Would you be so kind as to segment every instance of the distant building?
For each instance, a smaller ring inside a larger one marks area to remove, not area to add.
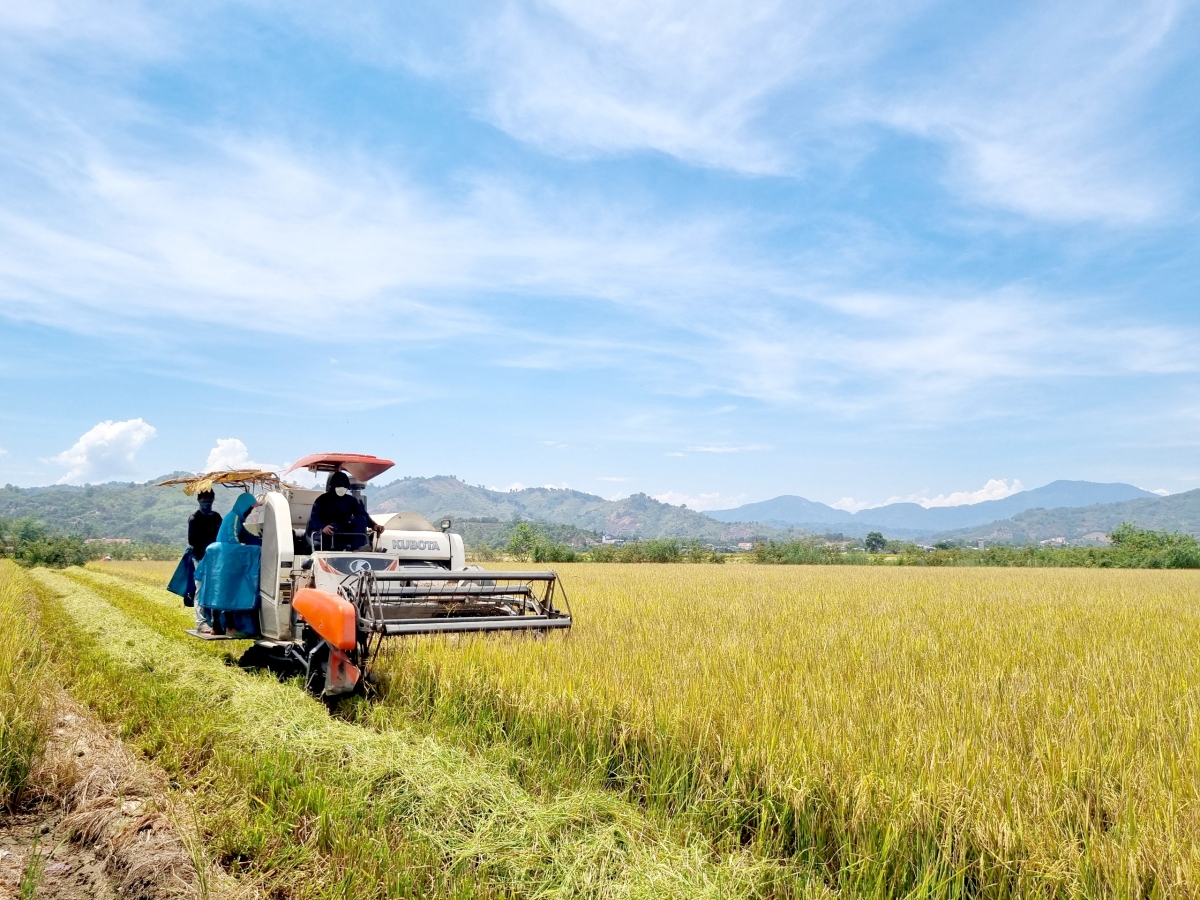
[[[617,536],[613,536],[608,534],[603,534],[601,542],[604,545],[608,545],[621,546],[626,543],[626,539]]]
[[[1066,537],[1061,536],[1056,537],[1039,541],[1039,545],[1044,546],[1065,546],[1067,543]]]
[[[754,549],[754,542],[740,542],[736,545],[739,551],[749,551]]]

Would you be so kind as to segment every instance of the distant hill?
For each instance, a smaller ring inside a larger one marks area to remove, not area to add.
[[[427,478],[412,477],[368,489],[367,498],[371,511],[417,510],[434,521],[446,516],[456,519],[496,519],[502,522],[518,519],[631,538],[678,537],[725,543],[781,534],[778,529],[757,525],[719,523],[696,511],[657,501],[641,493],[616,502],[574,490],[536,488],[507,492],[471,486],[446,475]],[[0,518],[32,516],[52,526],[88,537],[127,537],[138,540],[182,545],[186,539],[186,521],[197,505],[178,488],[158,488],[152,483],[112,483],[84,486],[0,487]],[[217,489],[216,510],[228,511],[234,492]],[[464,536],[491,534],[483,523],[464,524]],[[560,539],[571,540],[565,531]]]
[[[1177,531],[1200,535],[1200,489],[1164,497],[1153,496],[1116,503],[1101,504],[1078,508],[1034,509],[1025,511],[1011,518],[965,529],[954,530],[938,535],[939,538],[974,541],[979,540],[1009,543],[1029,543],[1061,537],[1076,543],[1086,535],[1098,533],[1106,534],[1125,521],[1147,529]]]
[[[186,540],[187,518],[197,507],[195,499],[188,497],[178,488],[157,488],[151,483],[113,483],[99,485],[22,488],[7,486],[0,488],[0,518],[34,517],[51,526],[88,537],[127,537],[135,540],[171,544],[184,544]],[[233,494],[219,490],[215,507],[223,512],[228,510]]]
[[[759,522],[782,526],[819,524],[824,525],[840,525],[854,522],[856,517],[852,513],[795,495],[783,495],[769,500],[747,504],[731,509],[707,511],[706,515],[721,522]]]
[[[726,542],[776,534],[778,529],[747,524],[724,524],[693,510],[660,502],[642,493],[620,500],[612,501],[576,490],[547,488],[529,488],[513,491],[497,491],[470,485],[448,476],[437,476],[427,478],[411,477],[370,489],[368,493],[372,510],[384,511],[415,510],[434,520],[442,517],[461,518],[495,517],[500,520],[520,519],[568,525],[616,536],[649,538],[668,536]]]
[[[745,512],[757,516],[757,522],[720,521],[693,510],[656,501],[642,493],[615,502],[580,491],[546,488],[496,492],[446,476],[406,478],[368,489],[368,505],[374,511],[417,510],[434,521],[446,516],[462,521],[462,532],[471,540],[491,540],[496,529],[479,520],[495,519],[497,525],[517,519],[579,530],[563,532],[560,540],[584,540],[583,532],[641,538],[678,537],[725,544],[758,538],[785,537],[799,530],[861,536],[874,529],[896,538],[948,536],[972,540],[1032,541],[1062,536],[1072,540],[1094,531],[1107,532],[1125,519],[1146,527],[1200,532],[1200,491],[1160,498],[1129,485],[1060,481],[1001,500],[959,507],[924,509],[914,504],[894,504],[854,515],[797,497],[785,497],[711,514],[725,516]],[[180,545],[186,540],[186,521],[196,503],[176,488],[158,488],[149,482],[28,488],[0,487],[0,518],[32,516],[58,528],[91,537],[121,537]],[[216,509],[226,512],[234,493],[218,489]]]
[[[976,526],[1011,517],[1032,508],[1084,507],[1096,504],[1109,504],[1141,498],[1157,498],[1154,494],[1128,484],[1060,480],[1036,489],[1019,492],[1003,499],[959,506],[926,508],[914,503],[897,503],[860,511],[853,514],[795,496],[785,496],[728,510],[709,511],[708,515],[723,522],[756,521],[780,527],[800,527],[820,530],[835,525],[847,534],[862,534],[869,530],[879,530],[893,537],[908,537]]]

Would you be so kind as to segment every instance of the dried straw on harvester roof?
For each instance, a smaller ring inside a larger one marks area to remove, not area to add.
[[[204,490],[211,490],[214,485],[219,484],[248,488],[256,486],[267,488],[279,488],[282,483],[278,475],[274,472],[256,469],[238,469],[183,476],[167,479],[157,483],[157,486],[169,486],[182,485],[186,495],[193,495]]]

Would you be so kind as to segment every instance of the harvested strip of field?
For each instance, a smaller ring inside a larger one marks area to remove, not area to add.
[[[58,684],[58,674],[39,639],[42,629],[32,605],[30,580],[13,564],[0,561],[0,757],[3,761],[6,814],[0,817],[0,896],[32,896],[79,900],[99,898],[138,898],[142,900],[232,897],[231,886],[210,866],[193,835],[188,811],[170,799],[163,774],[134,758],[85,709],[67,697]]]
[[[1021,570],[886,570],[859,568],[561,565],[578,622],[567,640],[430,639],[392,654],[387,702],[404,716],[422,715],[477,732],[479,739],[523,743],[548,771],[570,765],[579,781],[605,784],[656,807],[704,821],[714,840],[749,841],[764,853],[789,853],[825,871],[832,885],[869,895],[980,896],[1196,896],[1200,890],[1200,580],[1190,572]]]
[[[741,851],[716,856],[709,841],[670,827],[602,789],[575,789],[534,796],[507,773],[508,766],[448,744],[427,728],[401,727],[375,731],[338,721],[296,687],[226,666],[210,647],[177,635],[191,615],[163,592],[93,573],[73,572],[71,577],[37,570],[41,608],[62,627],[51,637],[54,655],[70,665],[71,689],[165,769],[188,796],[211,852],[223,865],[280,897],[489,896],[636,897],[711,897],[806,894],[822,890],[820,881],[797,880],[794,871]]]
[[[162,774],[134,758],[123,745],[105,732],[86,710],[55,691],[42,697],[54,714],[49,720],[45,754],[34,771],[26,798],[16,811],[0,821],[0,897],[6,887],[17,897],[22,881],[31,882],[30,873],[36,873],[37,896],[68,900],[102,900],[106,898],[139,898],[143,900],[216,900],[223,897],[253,897],[252,893],[241,892],[210,863],[192,832],[189,813],[171,800]]]

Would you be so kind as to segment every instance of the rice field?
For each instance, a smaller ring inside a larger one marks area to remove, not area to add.
[[[1200,577],[1184,572],[1045,570],[879,570],[870,567],[563,566],[579,624],[565,641],[431,640],[392,657],[391,703],[462,721],[507,740],[522,740],[547,760],[569,760],[583,774],[706,827],[716,841],[737,841],[767,854],[793,856],[828,874],[830,886],[857,894],[977,896],[1195,896],[1200,890]]]
[[[235,803],[248,816],[271,814],[259,851],[228,811],[213,813],[215,844],[236,843],[248,876],[281,885],[280,861],[295,855],[306,887],[293,896],[499,896],[1192,897],[1200,894],[1200,731],[1200,575],[1185,571],[1054,570],[560,564],[578,624],[568,636],[423,639],[397,645],[384,661],[383,694],[371,703],[350,704],[332,721],[298,689],[223,666],[218,648],[179,637],[191,614],[161,589],[171,566],[107,563],[98,574],[36,575],[42,602],[73,623],[57,645],[64,654],[71,629],[89,636],[88,667],[74,667],[75,689],[186,783],[215,777],[187,748],[189,739],[218,752],[237,745],[271,773],[295,763],[306,775],[304,812],[254,766],[229,769],[236,784],[249,783],[265,809]],[[346,799],[374,784],[391,786],[382,810],[359,798],[341,812],[330,807],[325,844],[288,837],[290,817],[313,816],[314,792]],[[198,732],[179,709],[173,746],[145,738],[147,710],[174,709],[156,692],[169,683],[174,704],[195,693],[214,724]],[[364,778],[282,758],[293,751],[299,760],[355,760]],[[390,891],[363,892],[407,858],[421,875],[393,878]],[[352,893],[324,889],[316,873],[332,859]],[[97,628],[120,645],[113,657]]]

